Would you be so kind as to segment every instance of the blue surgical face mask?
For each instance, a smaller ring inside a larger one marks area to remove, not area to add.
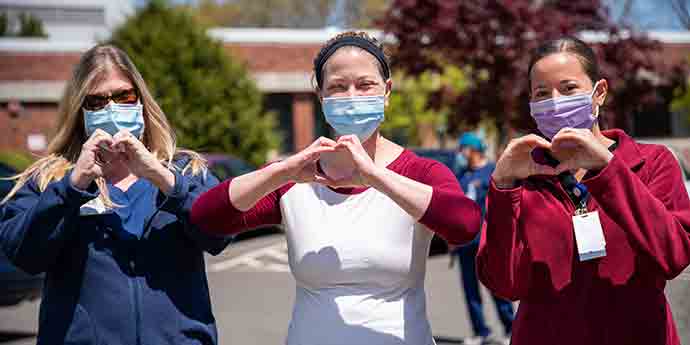
[[[104,108],[94,111],[83,109],[86,134],[88,138],[94,133],[96,129],[100,129],[112,135],[114,135],[122,129],[128,130],[134,137],[141,139],[143,134],[145,124],[143,116],[143,107],[140,103],[134,104],[118,104],[110,101]]]
[[[468,165],[468,161],[464,154],[460,152],[456,152],[455,171],[457,172],[461,172],[467,169]]]
[[[376,130],[384,119],[384,115],[385,95],[379,95],[377,96],[334,97],[323,98],[322,103],[322,107],[327,123],[332,127],[338,135],[356,135],[362,143],[369,138]]]

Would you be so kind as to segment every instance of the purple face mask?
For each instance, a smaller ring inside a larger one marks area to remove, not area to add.
[[[596,119],[594,115],[593,96],[598,84],[597,81],[591,93],[586,93],[570,96],[563,96],[530,103],[530,111],[541,133],[549,139],[551,139],[557,134],[560,129],[567,127],[574,128],[591,129]]]

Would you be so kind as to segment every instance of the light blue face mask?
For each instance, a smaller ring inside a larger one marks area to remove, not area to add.
[[[332,127],[338,135],[356,135],[362,143],[366,141],[376,130],[384,119],[385,95],[379,95],[377,96],[332,97],[322,99],[322,107],[327,123]]]
[[[134,104],[118,104],[110,101],[104,108],[93,111],[83,109],[85,128],[87,137],[89,137],[94,133],[96,129],[100,129],[112,135],[114,135],[122,129],[128,130],[135,138],[141,139],[145,125],[143,115],[143,107],[140,103]]]
[[[462,172],[467,169],[468,165],[468,161],[464,154],[460,152],[456,152],[455,171],[458,172]]]

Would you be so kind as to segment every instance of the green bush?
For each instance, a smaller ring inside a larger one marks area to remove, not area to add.
[[[681,113],[685,116],[685,120],[690,122],[690,79],[688,79],[685,87],[681,87],[676,90],[675,89],[674,98],[671,104],[671,110],[677,113]],[[690,61],[690,56],[687,61]]]
[[[17,151],[0,151],[0,163],[3,163],[11,167],[20,172],[27,168],[33,163],[35,159],[29,154]]]
[[[231,57],[224,49],[221,43],[213,40],[206,34],[206,28],[195,21],[191,14],[184,10],[172,8],[165,1],[152,1],[113,33],[111,43],[126,51],[140,71],[161,107],[176,130],[179,145],[196,151],[230,153],[243,158],[256,165],[265,162],[268,151],[277,147],[280,139],[275,129],[276,121],[274,114],[264,112],[262,108],[262,95],[242,64]]]
[[[386,118],[382,125],[382,133],[400,143],[405,145],[418,146],[421,142],[419,130],[422,125],[429,125],[438,130],[437,135],[444,135],[448,118],[453,112],[444,102],[438,102],[433,97],[441,89],[448,98],[464,91],[469,83],[462,69],[448,64],[441,72],[426,71],[417,76],[413,77],[398,72],[394,76],[394,88],[390,96],[389,105],[386,110]],[[441,104],[437,107],[434,103]]]

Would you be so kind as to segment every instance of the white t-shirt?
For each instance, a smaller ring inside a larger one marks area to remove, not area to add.
[[[390,198],[374,189],[351,195],[341,194],[325,186],[313,183],[294,185],[280,200],[284,228],[287,236],[289,263],[297,283],[296,298],[288,334],[287,345],[370,344],[412,344],[423,345],[434,344],[426,311],[424,285],[426,259],[433,233],[422,227]]]

